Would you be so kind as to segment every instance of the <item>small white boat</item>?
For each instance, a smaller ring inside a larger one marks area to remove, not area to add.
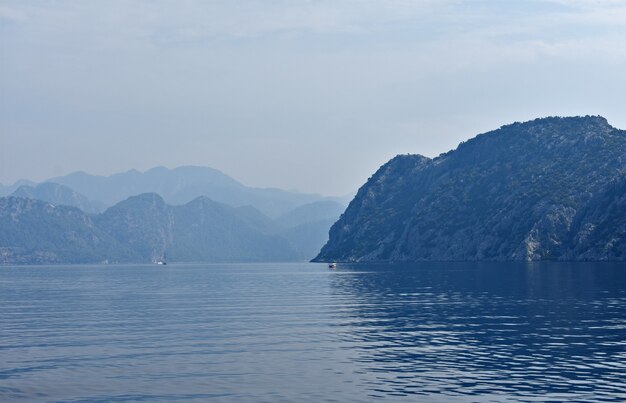
[[[333,269],[337,267],[337,264],[333,262],[334,263],[329,263],[328,266],[329,268]]]
[[[161,258],[155,260],[154,263],[156,263],[158,265],[167,265],[166,257],[165,253],[164,253]]]

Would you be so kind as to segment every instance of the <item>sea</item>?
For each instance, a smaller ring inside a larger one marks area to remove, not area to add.
[[[0,267],[0,401],[71,402],[195,401],[200,402],[364,402],[376,401],[453,402],[626,401],[626,263],[509,263],[338,264],[334,270],[323,264],[303,263],[36,266]]]

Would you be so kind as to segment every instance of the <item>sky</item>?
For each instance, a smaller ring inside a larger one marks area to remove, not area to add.
[[[60,1],[0,0],[0,183],[7,185],[21,178],[37,181],[79,170],[102,175],[134,169],[145,170],[155,166],[201,165],[216,168],[248,185],[280,188],[340,196],[357,190],[378,167],[397,154],[416,153],[432,157],[456,147],[462,141],[505,124],[544,116],[603,115],[614,126],[626,129],[626,1],[596,0],[467,0],[249,0]]]

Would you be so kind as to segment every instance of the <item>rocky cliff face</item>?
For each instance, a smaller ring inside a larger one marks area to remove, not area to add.
[[[622,175],[604,187],[602,191],[593,197],[587,205],[580,209],[574,218],[572,228],[570,232],[571,236],[570,242],[571,246],[565,258],[588,260],[626,260],[626,175]]]
[[[626,203],[624,194],[626,189],[626,132],[612,127],[603,117],[546,118],[524,123],[515,123],[476,137],[459,145],[457,149],[432,159],[417,155],[404,155],[396,157],[380,168],[359,191],[343,215],[331,228],[329,241],[315,260],[324,261],[513,260],[601,260],[626,258]]]

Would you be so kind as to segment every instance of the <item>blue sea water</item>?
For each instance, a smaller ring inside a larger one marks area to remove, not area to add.
[[[605,263],[425,263],[401,265],[340,265],[334,271],[321,264],[298,263],[294,264],[252,264],[0,267],[0,401],[221,401],[230,402],[413,401],[626,401],[626,265]]]

